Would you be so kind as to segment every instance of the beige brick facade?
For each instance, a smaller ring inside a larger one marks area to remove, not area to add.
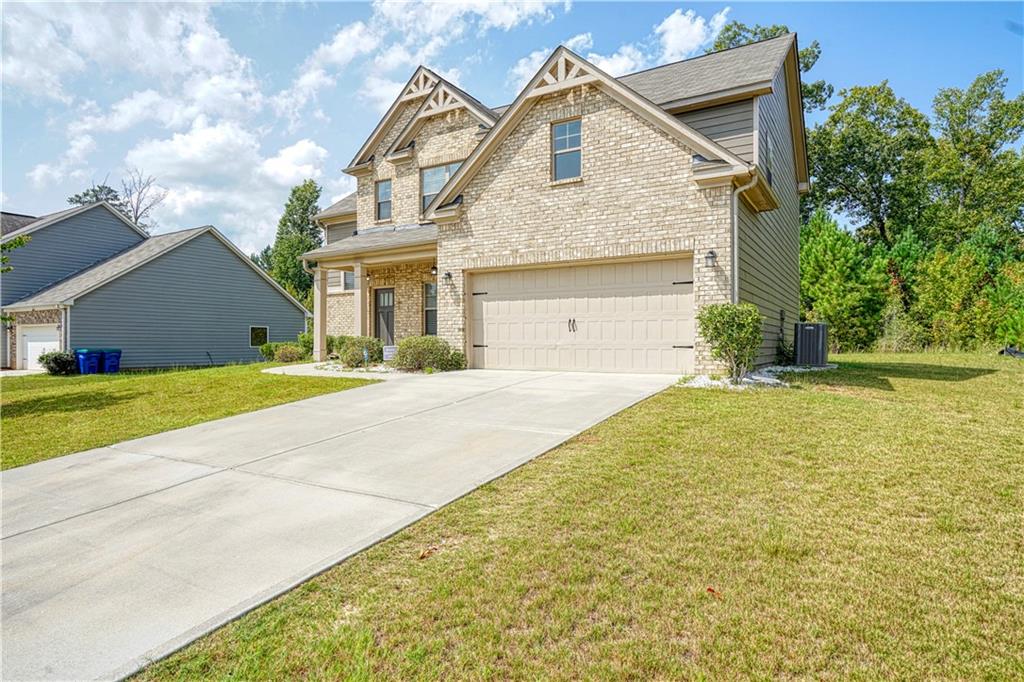
[[[691,177],[691,151],[596,88],[586,86],[542,98],[524,117],[463,191],[463,214],[458,223],[439,226],[438,269],[454,276],[439,287],[438,332],[456,348],[466,347],[465,271],[590,260],[694,253],[695,306],[730,300],[731,198],[729,187],[697,188]],[[550,182],[551,122],[581,116],[583,137],[582,181],[558,184]],[[717,369],[699,338],[696,344],[696,368],[700,373]],[[712,249],[717,252],[717,265],[708,269],[702,255]]]
[[[344,335],[349,336],[355,334],[354,299],[354,292],[349,291],[344,293],[328,294],[327,299],[327,334],[333,336]]]
[[[8,335],[7,343],[8,357],[8,367],[17,368],[17,353],[18,325],[45,324],[57,324],[60,330],[62,315],[60,310],[54,309],[11,313],[13,319],[7,331]]]
[[[385,153],[412,118],[422,100],[416,100],[405,104],[392,127],[384,134],[380,143],[373,152],[375,159],[373,173],[359,177],[357,181],[357,229],[364,229],[384,224],[403,225],[419,223],[421,219],[420,169],[466,159],[478,142],[479,121],[464,108],[437,115],[427,120],[415,137],[416,147],[411,159],[394,164],[386,160]],[[378,180],[392,179],[392,219],[384,223],[376,221],[375,185]]]

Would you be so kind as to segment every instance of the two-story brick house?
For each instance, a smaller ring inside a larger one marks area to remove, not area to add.
[[[323,357],[326,333],[375,335],[392,344],[409,335],[438,334],[466,353],[470,367],[693,373],[716,367],[696,330],[695,313],[704,304],[732,301],[753,301],[763,313],[765,338],[760,362],[773,360],[779,337],[798,315],[799,195],[809,187],[795,34],[786,36],[614,78],[567,49],[557,48],[511,105],[492,109],[426,68],[419,67],[345,171],[357,178],[357,191],[318,215],[327,237],[325,246],[303,256],[315,271],[315,352]]]

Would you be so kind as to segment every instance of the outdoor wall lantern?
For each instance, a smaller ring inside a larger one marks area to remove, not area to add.
[[[436,264],[433,264],[430,270],[430,274],[433,276],[436,276],[438,271]]]
[[[710,268],[714,268],[716,264],[717,258],[717,254],[715,250],[709,250],[705,256],[705,263],[706,267]]]
[[[445,272],[444,275],[444,279],[448,281],[452,281],[452,273],[450,272]]]

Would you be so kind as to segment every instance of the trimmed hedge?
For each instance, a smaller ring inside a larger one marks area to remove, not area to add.
[[[78,373],[77,360],[74,353],[61,351],[54,351],[40,355],[38,360],[50,375],[63,376],[73,375]]]
[[[390,363],[396,368],[413,371],[428,370],[450,371],[465,368],[465,356],[460,352],[454,352],[445,340],[433,335],[404,338],[399,342],[396,354]]]

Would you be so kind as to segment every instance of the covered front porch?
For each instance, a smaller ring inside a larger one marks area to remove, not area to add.
[[[436,263],[436,232],[431,225],[403,230],[361,233],[304,255],[308,270],[313,274],[314,333],[313,356],[316,361],[327,360],[327,338],[329,322],[329,279],[332,272],[353,273],[345,289],[351,293],[343,305],[351,305],[351,336],[376,336],[385,345],[396,345],[402,338],[437,333]],[[410,240],[416,243],[394,245],[396,240]],[[377,235],[377,240],[365,239]],[[336,323],[331,331],[339,329]]]

